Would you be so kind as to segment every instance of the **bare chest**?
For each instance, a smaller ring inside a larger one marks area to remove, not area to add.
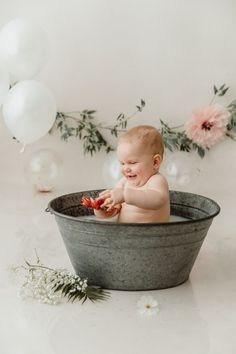
[[[136,222],[134,223],[163,222],[168,221],[168,217],[169,215],[168,210],[164,208],[164,207],[157,210],[143,209],[136,206],[130,205],[123,203],[122,206],[120,213],[119,212],[118,222]]]

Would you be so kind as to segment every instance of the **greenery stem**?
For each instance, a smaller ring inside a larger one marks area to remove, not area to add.
[[[27,262],[28,267],[32,269],[38,269],[36,268],[44,269],[52,271],[54,271],[54,269],[52,269],[52,268],[41,265],[37,265],[31,264]]]
[[[212,105],[216,97],[216,95],[215,93],[211,100],[209,104],[210,105]]]
[[[177,129],[184,127],[184,124],[183,124],[173,127],[170,128],[174,130]]]
[[[72,114],[81,114],[81,112],[77,111],[74,111],[70,112],[63,112],[64,118],[68,118],[73,120],[77,122],[81,122],[83,121],[79,118],[71,115]],[[114,127],[115,126],[104,125],[101,123],[97,124],[94,124],[96,127],[102,129],[111,131]],[[133,118],[139,111],[140,110],[135,110],[131,115],[126,118],[126,122],[127,121]],[[125,130],[126,129],[121,129],[117,128],[117,131],[120,132],[124,132]]]
[[[139,111],[140,110],[135,110],[137,111],[134,111],[131,115],[126,118],[127,121],[133,118]]]

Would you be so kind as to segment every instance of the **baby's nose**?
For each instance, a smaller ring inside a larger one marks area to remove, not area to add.
[[[131,171],[131,169],[129,165],[125,165],[124,168],[125,172],[127,172]]]

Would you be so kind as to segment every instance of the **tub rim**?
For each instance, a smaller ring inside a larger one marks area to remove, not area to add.
[[[208,197],[198,194],[194,193],[175,190],[170,190],[170,192],[174,192],[186,194],[203,198],[208,200],[216,206],[216,211],[210,215],[202,217],[197,219],[193,219],[177,221],[173,221],[150,223],[129,223],[131,222],[123,223],[119,223],[120,227],[134,226],[138,225],[142,227],[153,226],[175,225],[174,226],[182,224],[192,224],[196,223],[200,221],[205,221],[213,218],[219,214],[221,209],[218,203],[212,199]],[[118,225],[118,223],[113,222],[104,220],[88,219],[83,220],[83,217],[79,218],[75,216],[66,215],[54,210],[52,207],[52,203],[56,200],[60,198],[72,196],[84,192],[97,192],[105,190],[103,189],[94,189],[96,190],[79,191],[61,195],[53,199],[49,202],[47,208],[44,210],[56,216],[71,220],[78,221],[84,223],[95,224],[116,226]],[[178,203],[171,203],[171,205],[185,205]],[[198,207],[194,209],[199,209]]]

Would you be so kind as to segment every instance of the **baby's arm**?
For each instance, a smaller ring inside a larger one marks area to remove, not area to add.
[[[149,181],[147,182],[146,189],[141,189],[126,185],[124,192],[124,199],[127,204],[134,205],[140,208],[146,209],[150,209],[155,210],[160,208],[168,201],[169,195],[169,191],[167,182],[165,178],[161,175],[156,175],[151,177]]]
[[[101,206],[103,208],[107,208],[108,211],[112,210],[112,209],[118,205],[122,206],[121,205],[124,201],[124,194],[125,180],[123,177],[116,185],[113,189],[105,190],[98,195],[103,198],[104,198],[105,201],[104,202]]]
[[[169,197],[169,190],[168,185],[166,180],[163,176],[158,174],[151,177],[146,184],[145,188],[140,188],[132,186],[127,183],[126,184],[123,178],[114,189],[103,191],[100,195],[105,198],[105,202],[101,205],[108,207],[109,211],[117,203],[121,203],[125,202],[128,204],[134,205],[140,208],[147,209],[155,210],[160,208],[168,201]]]

